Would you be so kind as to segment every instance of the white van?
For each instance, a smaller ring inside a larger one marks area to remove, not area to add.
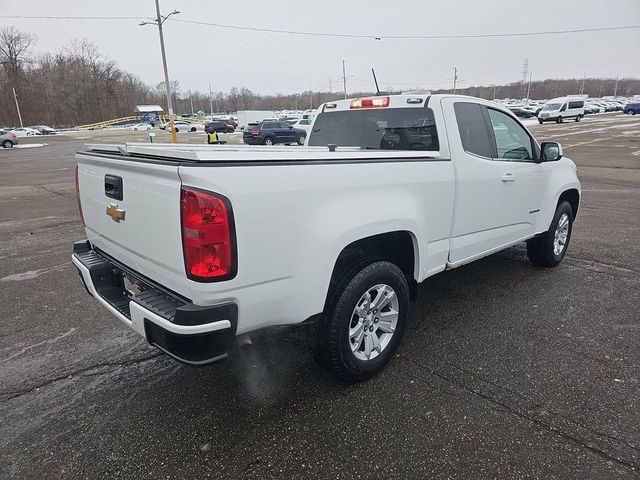
[[[586,95],[582,96],[576,96],[562,97],[550,100],[546,103],[538,115],[538,120],[540,124],[549,121],[554,121],[557,123],[561,123],[566,119],[574,119],[575,122],[579,122],[585,113],[584,106],[584,102],[587,97]]]

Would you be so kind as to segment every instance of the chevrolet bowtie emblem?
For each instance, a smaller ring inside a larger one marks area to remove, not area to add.
[[[110,203],[108,207],[106,209],[106,214],[110,216],[113,220],[117,222],[124,221],[125,219],[125,210],[119,209],[118,210],[118,205],[114,203]]]

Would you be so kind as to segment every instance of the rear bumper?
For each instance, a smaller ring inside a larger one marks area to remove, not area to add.
[[[191,365],[205,365],[226,359],[234,346],[237,327],[238,309],[236,303],[227,303],[207,307],[197,306],[187,300],[155,283],[93,248],[87,240],[74,244],[72,259],[89,294],[95,297],[103,306],[124,323],[146,338],[149,343],[178,361]],[[124,284],[124,276],[134,281],[141,291],[133,293],[127,291]]]
[[[262,143],[262,139],[259,137],[243,137],[243,141],[245,144],[254,145],[258,145]]]

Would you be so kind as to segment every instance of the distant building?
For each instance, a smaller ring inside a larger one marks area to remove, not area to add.
[[[137,105],[135,108],[135,112],[139,115],[142,122],[156,123],[159,117],[163,112],[163,108],[159,105]]]

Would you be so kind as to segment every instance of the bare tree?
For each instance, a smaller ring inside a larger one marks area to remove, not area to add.
[[[0,62],[8,71],[11,78],[14,82],[17,80],[23,65],[27,59],[29,50],[36,41],[36,37],[29,33],[19,31],[14,25],[0,30]]]

